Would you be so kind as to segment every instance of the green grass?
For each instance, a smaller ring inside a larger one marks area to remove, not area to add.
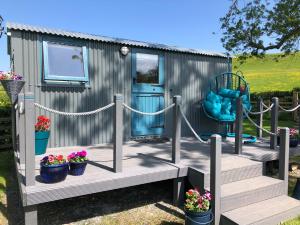
[[[233,71],[241,70],[250,86],[251,92],[257,92],[257,93],[273,91],[290,91],[294,89],[292,88],[300,87],[300,53],[297,54],[281,58],[280,57],[278,61],[274,60],[275,54],[271,54],[267,55],[263,59],[257,58],[251,58],[247,59],[245,63],[241,65],[236,59],[233,59]]]
[[[244,120],[243,125],[244,133],[256,136],[256,129],[249,120]],[[284,120],[282,121],[278,121],[279,128],[280,127],[286,127],[293,128],[291,127],[297,128],[297,124],[295,122],[291,121]],[[263,122],[263,126],[265,129],[270,131],[271,126],[270,124],[270,120],[264,120]],[[267,133],[263,132],[263,136],[270,136]]]

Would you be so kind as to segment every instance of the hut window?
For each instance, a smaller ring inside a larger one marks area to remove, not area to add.
[[[71,81],[88,82],[87,53],[86,47],[82,46],[68,45],[59,43],[49,42],[43,41],[43,50],[44,72],[44,77],[45,81],[49,81],[53,80],[60,81]]]
[[[136,75],[137,83],[151,83],[158,84],[159,82],[159,59],[158,55],[151,54],[137,53],[136,54]]]

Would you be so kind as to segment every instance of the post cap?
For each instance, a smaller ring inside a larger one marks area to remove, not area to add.
[[[115,94],[114,97],[115,100],[123,100],[123,95],[121,94]]]

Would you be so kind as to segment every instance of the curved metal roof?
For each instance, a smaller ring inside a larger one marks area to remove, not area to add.
[[[223,53],[213,52],[195,49],[185,48],[160,44],[132,40],[119,38],[115,38],[97,35],[89,34],[78,32],[72,32],[59,29],[54,29],[48,28],[17,23],[7,22],[6,26],[8,30],[18,30],[29,31],[33,32],[49,34],[75,38],[90,40],[120,44],[131,46],[150,48],[170,51],[187,53],[203,55],[212,56],[223,57],[227,57],[227,55]]]

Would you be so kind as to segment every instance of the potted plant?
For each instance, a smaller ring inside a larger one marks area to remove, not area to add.
[[[42,179],[45,183],[53,183],[57,182],[62,181],[66,178],[67,175],[69,170],[69,166],[65,159],[62,155],[48,155],[43,158],[40,163],[40,175]]]
[[[202,196],[200,193],[197,189],[190,189],[186,194],[186,198],[184,206],[185,216],[185,225],[211,224],[213,217],[210,206],[210,203],[212,198],[211,194],[207,190]]]
[[[17,97],[23,87],[25,83],[22,76],[14,73],[15,72],[8,72],[0,71],[0,80],[2,85],[9,97],[12,103],[16,103],[15,102],[17,99]]]
[[[75,153],[76,152],[74,152],[68,155],[67,160],[68,158],[70,168],[69,172],[71,175],[78,176],[83,174],[85,170],[87,164],[87,160],[86,155],[87,157],[87,152],[84,150],[80,151]]]
[[[45,154],[50,134],[50,119],[47,117],[42,115],[37,118],[37,122],[35,125],[35,154],[38,155]]]
[[[289,136],[290,136],[289,146],[292,147],[297,147],[299,142],[299,134],[298,130],[294,128],[290,128]],[[277,131],[277,144],[280,145],[280,136],[279,131],[280,133],[280,128],[278,128]]]

